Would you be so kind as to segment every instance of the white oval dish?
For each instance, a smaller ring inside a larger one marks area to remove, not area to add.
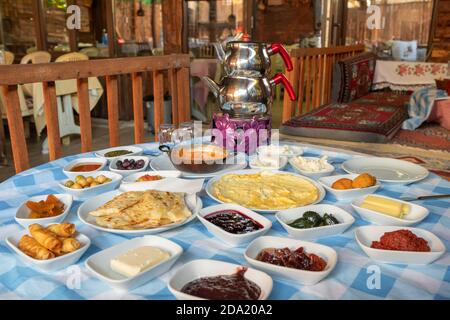
[[[327,176],[331,175],[334,171],[335,170],[334,166],[328,163],[327,168],[323,170],[315,172],[309,171],[304,170],[299,168],[295,163],[295,157],[293,157],[289,159],[289,163],[294,170],[300,174],[311,178],[316,179]],[[311,157],[304,157],[304,158],[309,160],[314,159],[319,159],[321,158]]]
[[[228,174],[252,174],[261,172],[265,171],[269,171],[276,174],[280,173],[281,174],[289,174],[300,177],[310,182],[317,188],[318,192],[318,198],[311,204],[315,204],[319,203],[325,198],[326,192],[322,186],[318,183],[310,178],[296,174],[296,173],[281,171],[264,170],[254,169],[245,169],[247,170],[242,170],[227,172],[223,174],[210,179],[205,187],[205,190],[209,197],[216,201],[220,203],[225,203],[214,196],[212,187],[214,183],[220,179],[223,175]],[[247,208],[247,209],[258,212],[273,213],[280,211],[280,209],[275,209],[271,210],[267,209]]]
[[[267,170],[281,170],[286,166],[288,162],[288,158],[284,156],[278,157],[279,158],[274,158],[266,157],[258,155],[251,158],[250,157],[249,164],[250,168],[254,169]],[[258,163],[257,164],[258,158],[259,156],[260,157],[261,161],[265,161],[265,159],[274,161],[274,165],[272,166],[265,166]]]
[[[346,174],[344,175],[336,175],[325,177],[319,178],[318,181],[320,184],[338,200],[347,201],[364,196],[371,194],[377,191],[381,186],[381,182],[377,181],[375,186],[364,188],[347,189],[345,190],[335,189],[331,187],[334,182],[340,179],[345,178],[352,180],[358,176],[358,174]]]
[[[410,205],[410,212],[402,218],[399,218],[361,207],[365,197],[362,197],[353,201],[352,204],[353,209],[360,215],[362,219],[379,225],[400,226],[410,226],[418,223],[425,219],[429,215],[429,210],[424,207],[411,202],[408,202],[377,194],[376,196],[382,198],[390,199],[398,202]]]
[[[271,228],[272,224],[270,220],[262,216],[251,210],[245,208],[239,205],[233,204],[220,204],[218,205],[211,206],[201,209],[198,215],[198,218],[203,225],[207,228],[210,233],[229,244],[234,246],[238,246],[244,243],[252,241],[255,238],[264,234]],[[236,234],[230,233],[215,225],[204,218],[206,216],[212,213],[223,210],[233,210],[237,211],[254,220],[264,227],[263,228],[249,233],[243,234]]]
[[[104,170],[108,162],[106,159],[104,159],[96,157],[93,157],[89,158],[82,158],[76,159],[68,163],[63,169],[63,173],[70,179],[75,179],[75,177],[79,175],[88,176],[96,173],[96,172]],[[101,166],[97,169],[92,171],[78,172],[74,172],[70,171],[73,167],[81,163],[96,164],[100,164]]]
[[[128,176],[132,174],[138,173],[146,170],[148,166],[150,159],[146,156],[124,156],[120,157],[117,157],[110,161],[109,170],[116,173],[120,174],[124,177]],[[130,170],[122,170],[117,168],[117,161],[121,160],[125,160],[126,159],[132,160],[130,159],[132,159],[136,161],[140,160],[144,160],[144,164],[142,168],[138,169]]]
[[[7,245],[18,255],[20,259],[26,263],[30,264],[41,271],[47,272],[51,272],[68,267],[69,266],[76,263],[87,250],[91,243],[90,239],[86,236],[78,232],[75,238],[81,243],[81,247],[77,250],[73,252],[51,259],[47,260],[38,260],[31,257],[22,252],[18,247],[18,244],[22,236],[30,234],[26,231],[23,231],[23,232],[7,237],[6,240]]]
[[[298,146],[291,145],[285,144],[287,145],[265,145],[259,146],[256,150],[257,154],[268,156],[282,156],[291,157],[298,156],[303,154],[303,148]]]
[[[429,264],[436,260],[444,254],[446,250],[445,246],[439,238],[432,233],[424,229],[403,227],[389,226],[365,226],[355,229],[355,238],[358,244],[365,253],[373,260],[384,263],[397,264],[419,264],[424,265]],[[384,250],[371,248],[372,241],[379,241],[380,237],[386,232],[396,231],[403,229],[409,230],[417,236],[426,240],[431,250],[430,252],[394,251],[396,250]]]
[[[423,167],[407,161],[389,158],[371,157],[359,157],[345,161],[342,165],[342,169],[350,173],[359,174],[365,172],[369,173],[376,177],[380,181],[388,183],[407,184],[419,181],[427,177],[429,173],[429,171]]]
[[[330,247],[315,243],[287,238],[268,236],[264,236],[256,239],[248,246],[244,254],[245,259],[253,266],[272,275],[295,281],[304,285],[314,285],[322,280],[332,272],[337,262],[337,254],[335,250]],[[267,248],[287,248],[295,250],[302,246],[306,252],[315,254],[325,260],[327,264],[323,271],[312,271],[302,270],[275,265],[257,260],[256,258],[260,251]]]
[[[199,278],[235,274],[240,265],[214,260],[201,259],[188,262],[181,267],[170,280],[168,284],[168,287],[171,293],[179,300],[206,300],[202,298],[181,292],[182,288],[188,283]],[[261,290],[261,294],[258,300],[266,300],[269,296],[272,290],[273,284],[272,278],[264,272],[252,268],[248,268],[245,274],[245,277],[259,286]]]
[[[354,223],[355,219],[350,213],[336,206],[327,204],[317,204],[295,209],[282,210],[275,215],[277,219],[282,226],[288,233],[292,237],[296,239],[316,239],[336,235],[342,233]],[[340,222],[339,224],[306,229],[298,229],[287,225],[297,219],[302,217],[306,211],[314,211],[322,216],[326,213],[331,214]]]
[[[83,199],[91,197],[108,192],[117,188],[120,184],[122,179],[121,175],[113,172],[107,171],[99,171],[92,175],[95,179],[97,176],[102,175],[106,176],[108,178],[112,179],[112,181],[107,183],[88,188],[82,189],[74,189],[66,187],[64,184],[67,180],[59,182],[59,187],[67,193],[72,195],[76,199]]]
[[[167,239],[156,236],[145,236],[125,241],[101,251],[89,257],[85,262],[86,268],[97,278],[105,282],[110,286],[122,290],[131,290],[142,285],[147,282],[169,271],[173,265],[184,251],[179,245]],[[143,246],[150,246],[158,248],[169,253],[170,257],[166,260],[141,272],[135,276],[131,277],[127,277],[118,273],[111,269],[110,264],[112,259],[131,250]]]
[[[148,229],[131,230],[113,229],[108,228],[97,225],[93,216],[89,215],[89,213],[95,210],[106,202],[111,200],[122,192],[118,190],[115,190],[108,192],[89,199],[82,203],[77,212],[78,217],[83,223],[101,231],[132,236],[139,236],[159,233],[179,227],[188,223],[194,219],[202,207],[202,201],[197,195],[186,195],[186,203],[188,207],[192,212],[192,216],[185,220],[179,223],[175,223],[161,227]]]
[[[136,182],[136,180],[143,176],[147,175],[156,176],[156,175],[160,176],[164,178],[177,178],[181,176],[181,172],[176,170],[163,170],[159,171],[150,171],[140,172],[134,173],[125,177],[122,181],[122,183],[126,184],[131,183],[151,183],[154,181],[142,182]],[[160,180],[155,180],[158,181]]]
[[[15,216],[15,221],[23,227],[27,229],[29,225],[37,223],[43,225],[58,223],[62,222],[66,217],[70,211],[73,201],[72,195],[66,194],[54,194],[55,197],[64,204],[64,211],[60,215],[52,217],[44,218],[39,218],[33,219],[27,218],[31,211],[26,205],[27,201],[39,202],[39,201],[43,200],[45,201],[48,195],[44,195],[36,196],[30,198],[22,204],[18,209]]]
[[[95,156],[105,159],[108,161],[110,161],[116,158],[127,156],[138,156],[142,154],[144,150],[142,148],[134,146],[117,146],[119,147],[114,147],[101,150],[95,152]],[[112,151],[116,151],[119,150],[127,150],[132,152],[128,154],[115,157],[106,157],[105,154]]]

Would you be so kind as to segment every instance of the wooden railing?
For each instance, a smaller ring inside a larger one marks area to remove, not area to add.
[[[364,51],[364,45],[357,45],[353,46],[346,46],[323,48],[307,48],[293,49],[290,53],[294,67],[292,71],[287,73],[288,78],[296,91],[297,97],[297,101],[291,101],[287,95],[284,96],[283,109],[283,122],[289,120],[292,116],[302,114],[310,111],[324,104],[329,103],[331,99],[333,72],[333,67],[335,63],[343,59],[360,53]]]
[[[88,77],[106,77],[106,85],[108,112],[109,137],[111,146],[119,146],[119,122],[118,75],[132,74],[132,94],[134,117],[134,137],[135,143],[144,143],[143,87],[142,75],[150,71],[153,76],[155,136],[164,116],[164,73],[167,71],[172,101],[172,120],[176,124],[190,120],[190,105],[189,72],[190,59],[188,55],[177,54],[157,57],[139,57],[56,63],[29,65],[18,65],[0,66],[0,82],[6,102],[6,109],[14,162],[16,172],[20,172],[29,168],[29,160],[18,94],[18,85],[39,82],[43,82],[44,109],[47,128],[49,159],[54,160],[61,157],[61,140],[58,121],[55,81],[59,80],[76,79],[81,137],[82,152],[92,151],[92,133],[89,101],[88,82]]]

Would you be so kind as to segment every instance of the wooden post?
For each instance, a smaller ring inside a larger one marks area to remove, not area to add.
[[[109,57],[111,58],[116,56],[115,37],[114,16],[113,1],[111,0],[105,0],[106,2],[106,17],[107,27],[108,41],[108,45]]]
[[[78,104],[80,124],[81,138],[82,152],[88,152],[92,150],[92,129],[90,111],[89,91],[87,78],[77,79],[77,88]]]
[[[49,154],[49,160],[56,160],[62,156],[60,136],[60,132],[58,118],[58,113],[56,92],[55,83],[53,82],[43,82],[44,109],[47,130],[47,134]]]
[[[190,91],[189,72],[189,68],[180,68],[177,72],[177,81],[178,103],[178,118],[180,123],[191,120],[190,107]]]
[[[36,44],[37,50],[47,51],[46,30],[46,24],[45,13],[43,4],[43,0],[32,0],[33,11],[34,23],[36,38]]]
[[[155,71],[153,74],[153,84],[154,106],[153,104],[154,110],[154,123],[155,137],[155,141],[158,141],[159,125],[163,122],[164,116],[164,76],[163,72],[159,71]]]
[[[170,69],[169,71],[169,75],[170,89],[171,95],[172,115],[172,123],[178,126],[180,122],[179,120],[178,105],[178,97],[177,80],[176,69]]]
[[[22,116],[20,106],[18,91],[18,85],[10,85],[8,86],[3,86],[3,91],[6,102],[6,111],[7,115],[14,162],[16,174],[29,168],[29,161]]]
[[[69,38],[69,47],[71,52],[77,52],[78,50],[78,31],[75,29],[71,30],[67,30]],[[76,5],[76,0],[67,0],[67,6],[74,5]],[[66,20],[68,18],[67,14],[66,16]]]
[[[108,116],[109,137],[110,141],[110,146],[113,147],[118,146],[120,142],[119,131],[120,130],[119,125],[119,114],[118,91],[118,76],[107,76],[106,79],[107,94]]]
[[[178,0],[163,0],[162,3],[163,23],[164,45],[164,53],[166,54],[187,52],[186,39],[183,39],[183,21],[185,5],[186,1]]]
[[[132,73],[132,82],[133,102],[134,124],[135,144],[139,144],[144,142],[144,130],[143,107],[143,98],[142,77],[142,73]]]

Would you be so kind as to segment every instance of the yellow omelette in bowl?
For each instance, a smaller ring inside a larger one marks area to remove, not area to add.
[[[218,199],[226,203],[235,203],[245,207],[263,210],[280,210],[308,205],[316,201],[319,196],[319,190],[313,183],[301,177],[287,173],[282,173],[266,172],[262,172],[249,174],[225,174],[217,181],[212,186],[213,195]]]

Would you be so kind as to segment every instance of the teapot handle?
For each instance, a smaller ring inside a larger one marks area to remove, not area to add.
[[[269,46],[268,51],[269,55],[277,54],[278,53],[281,55],[282,59],[283,60],[286,67],[287,71],[291,71],[293,70],[293,66],[291,58],[289,54],[285,48],[284,47],[284,46],[278,43],[274,43]]]
[[[292,86],[289,81],[283,74],[279,73],[278,73],[270,80],[270,84],[272,85],[276,85],[282,83],[291,100],[292,101],[296,100],[296,95]]]

